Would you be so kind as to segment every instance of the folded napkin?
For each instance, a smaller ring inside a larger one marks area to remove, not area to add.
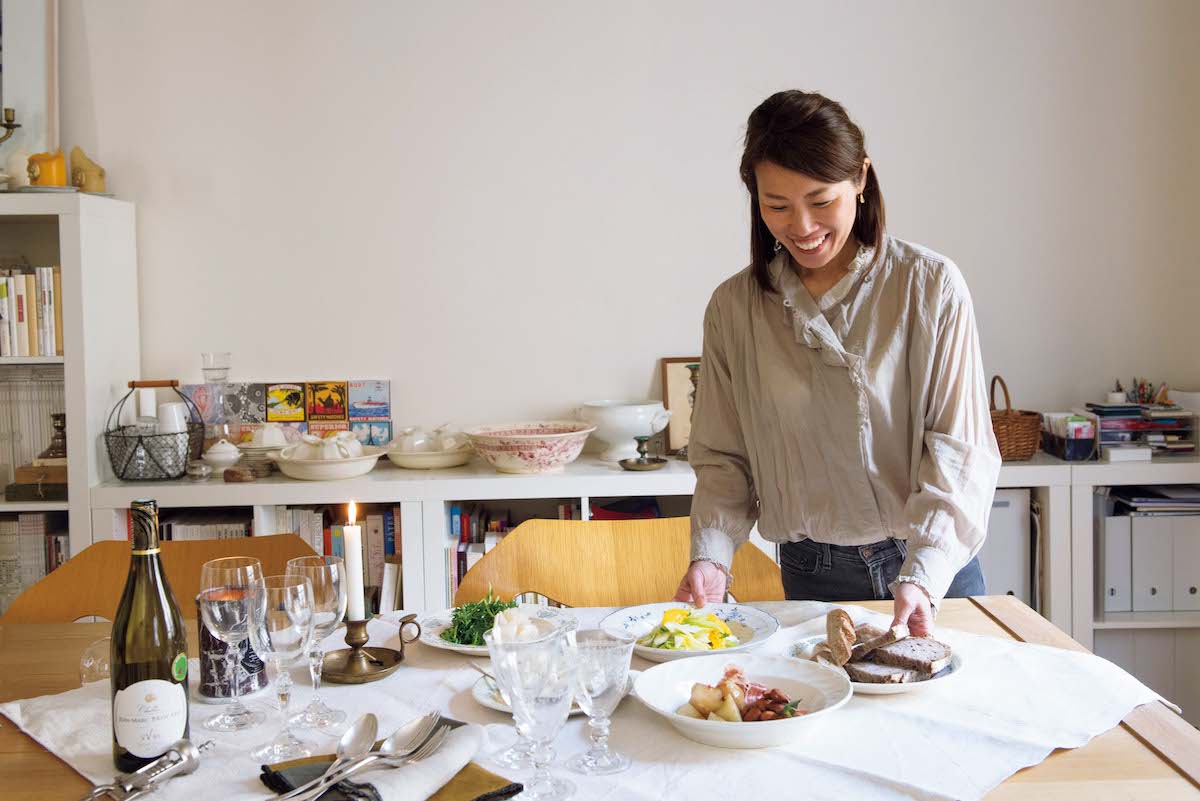
[[[337,784],[322,795],[319,801],[472,801],[492,801],[509,798],[522,791],[523,787],[487,771],[470,761],[479,751],[486,738],[481,726],[457,724],[439,748],[427,758],[399,769],[389,768],[369,769]],[[335,757],[328,755],[262,767],[261,781],[269,788],[278,793],[286,792],[321,775]]]

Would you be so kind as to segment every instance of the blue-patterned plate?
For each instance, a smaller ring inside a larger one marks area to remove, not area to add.
[[[651,661],[662,662],[694,656],[742,652],[759,646],[778,631],[780,625],[777,619],[768,613],[753,607],[739,604],[708,604],[703,608],[726,622],[733,633],[740,640],[740,645],[715,651],[709,650],[699,651],[671,650],[638,645],[633,646],[635,653]],[[601,621],[600,628],[610,635],[630,639],[637,639],[648,633],[661,623],[664,612],[670,609],[687,608],[689,604],[678,602],[666,602],[629,607],[610,614]]]
[[[451,642],[442,638],[441,633],[450,627],[453,609],[448,609],[443,611],[422,616],[417,621],[421,627],[420,642],[432,647],[474,656],[489,657],[487,645],[463,645]],[[567,609],[533,604],[521,604],[517,607],[531,618],[551,622],[555,627],[577,625],[576,618]]]

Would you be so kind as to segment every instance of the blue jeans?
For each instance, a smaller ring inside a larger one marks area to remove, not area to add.
[[[817,600],[841,602],[859,600],[883,600],[893,598],[888,585],[896,579],[907,552],[904,540],[890,539],[862,546],[842,546],[817,543],[809,539],[780,545],[780,559],[785,597],[790,600]],[[954,578],[945,597],[957,598],[986,594],[985,580],[978,558],[973,558]]]

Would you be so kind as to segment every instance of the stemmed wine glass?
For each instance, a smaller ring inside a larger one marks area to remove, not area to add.
[[[291,559],[286,566],[286,576],[307,576],[312,586],[314,631],[309,656],[309,668],[314,690],[314,696],[304,710],[292,718],[292,724],[297,726],[327,729],[339,726],[348,718],[345,711],[329,707],[319,696],[324,653],[321,644],[342,621],[347,608],[346,573],[343,559],[335,556],[305,556]]]
[[[632,762],[627,755],[611,751],[608,746],[611,714],[625,694],[634,641],[614,637],[600,630],[585,630],[572,633],[573,649],[575,655],[574,688],[575,700],[588,716],[591,748],[567,761],[566,765],[570,770],[587,775],[606,775],[627,770]]]
[[[315,747],[291,733],[288,709],[292,683],[289,667],[311,647],[314,621],[313,589],[310,580],[302,575],[267,576],[253,587],[250,594],[250,640],[255,650],[267,665],[269,674],[273,674],[281,715],[281,729],[274,739],[253,751],[251,755],[255,759],[268,764],[311,756]]]
[[[569,629],[559,628],[534,641],[506,642],[497,639],[493,629],[484,634],[498,682],[507,690],[518,733],[532,741],[535,775],[519,798],[540,801],[561,801],[570,797],[575,789],[571,782],[551,776],[548,767],[554,756],[551,743],[566,721],[571,703],[575,656],[568,644]]]
[[[201,591],[197,597],[203,622],[212,634],[226,644],[225,665],[230,688],[229,695],[231,701],[221,713],[204,721],[204,728],[217,731],[234,731],[247,729],[262,722],[265,717],[262,712],[252,711],[241,702],[240,695],[243,646],[248,637],[249,607],[250,588],[262,578],[261,564],[256,557],[227,557],[206,562],[201,569]]]

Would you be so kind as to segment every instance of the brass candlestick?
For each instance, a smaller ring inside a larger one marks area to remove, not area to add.
[[[667,460],[662,458],[649,456],[647,450],[647,444],[651,437],[643,435],[633,437],[637,443],[638,458],[620,460],[619,464],[624,470],[639,471],[648,471],[660,469],[667,464]]]
[[[323,677],[328,681],[345,684],[360,684],[379,680],[395,672],[404,659],[403,646],[420,637],[420,625],[415,622],[416,614],[411,614],[399,620],[400,628],[398,635],[401,645],[401,650],[377,647],[365,647],[369,639],[367,632],[367,620],[347,621],[345,641],[351,648],[332,651],[325,655],[322,668]],[[416,633],[409,639],[404,638],[404,628],[409,625],[416,626]]]

